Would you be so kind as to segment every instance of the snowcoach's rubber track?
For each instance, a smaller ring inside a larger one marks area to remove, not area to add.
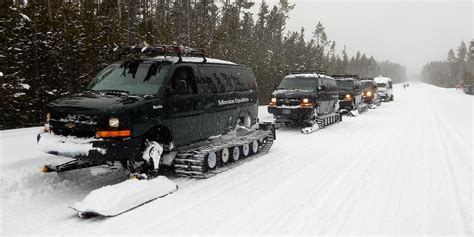
[[[301,132],[305,134],[309,134],[319,129],[321,129],[329,125],[342,121],[342,117],[341,114],[337,113],[332,113],[334,114],[331,114],[316,118],[315,120],[315,124],[311,127],[305,127],[301,129]],[[313,127],[317,124],[317,128]]]
[[[209,170],[206,169],[206,158],[209,153],[213,152],[219,155],[223,149],[227,148],[231,152],[234,147],[239,147],[240,151],[242,151],[242,145],[251,144],[256,140],[258,143],[258,150],[256,153],[250,152],[247,157],[268,152],[272,145],[275,138],[274,126],[266,124],[262,129],[254,131],[249,134],[226,141],[221,142],[190,149],[182,150],[179,151],[174,161],[175,171],[178,176],[184,177],[201,178],[199,179],[208,178],[225,171],[235,166],[231,162],[232,158],[230,156],[228,164],[217,163],[218,165],[215,169]],[[239,160],[233,163],[239,163],[240,159],[247,158],[241,155]]]

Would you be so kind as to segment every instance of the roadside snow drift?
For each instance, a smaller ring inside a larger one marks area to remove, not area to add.
[[[114,216],[122,213],[155,199],[163,197],[177,190],[178,186],[163,175],[151,180],[144,180],[132,179],[113,185],[109,185],[93,191],[85,197],[83,201],[75,203],[71,208],[79,212],[97,214],[103,216]]]

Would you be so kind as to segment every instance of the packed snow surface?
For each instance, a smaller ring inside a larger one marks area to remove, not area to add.
[[[74,209],[81,212],[94,212],[106,216],[112,216],[117,215],[142,204],[157,198],[163,197],[177,190],[177,185],[165,177],[163,176],[159,176],[151,180],[144,180],[132,179],[113,185],[108,185],[99,189],[94,190],[86,196],[84,200],[76,203],[71,207]]]
[[[472,212],[473,104],[473,97],[452,89],[444,89],[420,83],[410,83],[410,88],[405,90],[399,85],[395,85],[395,101],[386,103],[357,117],[344,117],[343,121],[309,134],[302,134],[299,129],[277,129],[277,139],[268,154],[246,160],[236,167],[208,179],[200,180],[167,176],[180,187],[176,192],[113,218],[80,219],[68,206],[81,201],[93,190],[127,180],[128,176],[123,171],[99,167],[60,173],[40,173],[39,169],[44,164],[61,162],[65,159],[40,152],[36,146],[36,135],[42,128],[31,128],[1,131],[0,186],[0,235],[25,234],[59,235],[72,234],[130,235],[183,234],[368,234],[388,235],[395,234],[433,235],[437,234],[472,235]],[[260,107],[260,120],[272,120],[265,107]]]

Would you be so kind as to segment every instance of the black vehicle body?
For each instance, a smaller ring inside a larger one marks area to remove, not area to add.
[[[367,104],[380,104],[380,100],[378,97],[378,90],[376,82],[373,81],[373,78],[363,78],[361,81],[362,86],[363,90],[363,102]]]
[[[58,143],[73,142],[72,152],[68,147],[55,147],[45,150],[49,153],[73,158],[99,162],[106,161],[125,161],[141,158],[145,140],[158,140],[168,150],[208,139],[209,137],[227,133],[239,123],[251,126],[257,122],[258,106],[256,80],[251,70],[246,66],[218,60],[189,57],[178,58],[169,56],[118,62],[116,65],[139,63],[150,64],[160,73],[161,79],[146,85],[140,89],[149,92],[153,86],[160,89],[151,93],[133,94],[112,90],[87,90],[78,94],[66,96],[55,100],[48,104],[48,120],[45,128],[46,132],[38,135],[38,142],[45,137],[50,138],[54,136]],[[180,80],[176,79],[179,73],[186,74],[186,79]],[[89,87],[97,86],[98,81],[97,77]],[[144,82],[149,77],[150,71],[147,72]],[[113,121],[119,121],[112,128]]]
[[[313,124],[315,117],[322,116],[336,112],[336,106],[338,99],[337,87],[334,79],[322,73],[302,73],[294,73],[287,76],[283,79],[279,87],[271,94],[272,100],[268,107],[268,112],[273,114],[276,123],[295,124]],[[298,83],[294,83],[294,88],[285,88],[284,83],[290,80],[306,80],[313,85],[311,86],[303,88],[299,87]]]
[[[338,86],[339,104],[339,108],[342,110],[351,111],[359,108],[359,107],[363,102],[363,96],[362,92],[363,90],[362,85],[360,81],[356,75],[333,75],[334,78],[336,78],[337,88]]]

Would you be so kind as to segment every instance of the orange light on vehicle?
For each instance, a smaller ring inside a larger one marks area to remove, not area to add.
[[[305,98],[301,101],[300,106],[303,107],[314,107],[314,103],[310,101],[308,100],[310,99]]]
[[[119,137],[130,137],[131,135],[131,130],[117,130],[115,131],[98,131],[96,132],[96,136],[102,138]]]
[[[275,98],[271,98],[271,100],[269,104],[270,107],[276,107],[277,105],[277,99]]]

